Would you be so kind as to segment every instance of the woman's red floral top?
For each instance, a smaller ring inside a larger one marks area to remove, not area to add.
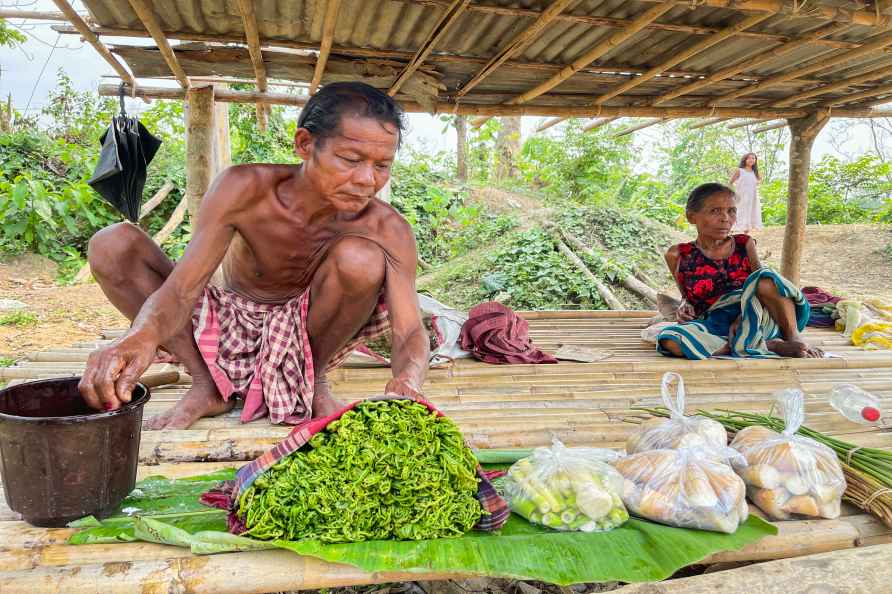
[[[735,249],[728,258],[721,260],[714,260],[706,256],[694,242],[680,244],[677,277],[678,283],[684,290],[684,298],[693,306],[697,316],[701,316],[722,296],[743,286],[750,273],[750,262],[746,248],[750,236],[743,234],[734,235]]]

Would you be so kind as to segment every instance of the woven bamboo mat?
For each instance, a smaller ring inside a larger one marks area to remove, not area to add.
[[[459,424],[471,445],[480,448],[523,447],[549,444],[555,436],[570,445],[621,447],[634,425],[623,420],[637,407],[659,403],[659,381],[664,371],[678,371],[686,378],[688,410],[724,408],[768,412],[774,391],[788,387],[800,387],[807,395],[807,425],[863,446],[892,448],[892,433],[852,424],[830,408],[826,394],[837,383],[854,382],[892,404],[892,352],[866,352],[851,346],[840,334],[827,330],[807,332],[807,339],[839,357],[819,360],[762,360],[690,362],[663,358],[639,338],[650,312],[530,312],[527,316],[535,345],[552,352],[562,344],[597,349],[611,355],[598,363],[561,363],[557,365],[493,366],[466,360],[429,372],[425,395]],[[195,558],[185,550],[144,543],[113,545],[65,546],[69,531],[31,528],[0,502],[0,592],[266,592],[417,579],[435,579],[443,576],[374,574],[281,552],[239,553]],[[142,432],[140,475],[190,476],[240,464],[260,454],[288,433],[288,428],[271,426],[264,421],[241,425],[236,412],[200,421],[190,429]],[[892,542],[892,530],[850,506],[839,520],[779,522],[780,533],[739,551],[715,555],[709,562],[769,560]],[[39,353],[13,367],[0,370],[0,379],[15,381],[80,374],[89,351],[120,334],[110,330],[100,340]],[[380,393],[390,373],[388,369],[342,368],[331,374],[334,392],[345,401]],[[154,415],[172,405],[188,388],[188,375],[180,383],[154,389],[145,414]],[[171,368],[154,366],[152,372]]]

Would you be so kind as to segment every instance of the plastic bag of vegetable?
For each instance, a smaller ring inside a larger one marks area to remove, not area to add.
[[[508,506],[484,475],[455,424],[427,402],[404,399],[372,399],[353,403],[333,415],[297,426],[283,442],[237,472],[236,479],[203,496],[204,503],[229,509],[229,532],[263,540],[288,540],[315,539],[327,543],[396,539],[415,540],[459,536],[472,529],[495,530],[509,518]]]
[[[611,530],[626,521],[629,517],[619,495],[623,478],[606,462],[619,456],[614,451],[589,448],[568,448],[555,438],[552,446],[536,448],[531,456],[519,460],[508,470],[504,485],[511,509],[531,522],[559,530],[569,531],[574,530],[588,532]]]
[[[831,448],[812,439],[796,434],[804,420],[804,399],[801,390],[787,389],[776,394],[780,416],[784,419],[785,427],[781,435],[766,427],[756,425],[744,428],[737,433],[730,446],[746,457],[746,467],[734,466],[747,485],[748,493],[752,502],[773,519],[788,519],[795,515],[834,519],[839,517],[841,499],[846,487],[846,481],[836,454]]]
[[[665,449],[642,452],[622,458],[613,464],[624,478],[622,499],[630,512],[641,517],[672,526],[701,529],[732,534],[749,517],[744,483],[731,467],[719,458],[740,456],[725,446],[720,450],[709,450],[698,448]]]
[[[723,448],[727,446],[728,438],[725,427],[716,421],[700,416],[684,416],[685,392],[683,378],[678,373],[668,372],[662,377],[661,394],[663,403],[670,412],[670,418],[654,417],[642,423],[638,431],[629,437],[626,444],[626,451],[631,454],[657,449],[673,449],[685,447],[700,447]],[[674,399],[671,390],[673,379],[676,384],[676,393]]]

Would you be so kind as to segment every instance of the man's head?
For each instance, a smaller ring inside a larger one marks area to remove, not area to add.
[[[295,152],[304,160],[306,177],[332,206],[341,211],[359,212],[387,182],[390,176],[390,167],[400,144],[405,123],[402,110],[391,97],[366,84],[358,82],[329,83],[311,98],[301,112],[295,137]]]

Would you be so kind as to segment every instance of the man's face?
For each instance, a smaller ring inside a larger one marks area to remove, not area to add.
[[[325,139],[320,142],[315,139],[305,130],[299,129],[295,139],[295,151],[308,165],[306,172],[313,184],[323,196],[338,211],[353,213],[362,211],[379,190],[388,182],[399,139],[399,133],[396,127],[372,118],[344,115],[341,121],[339,134]]]

